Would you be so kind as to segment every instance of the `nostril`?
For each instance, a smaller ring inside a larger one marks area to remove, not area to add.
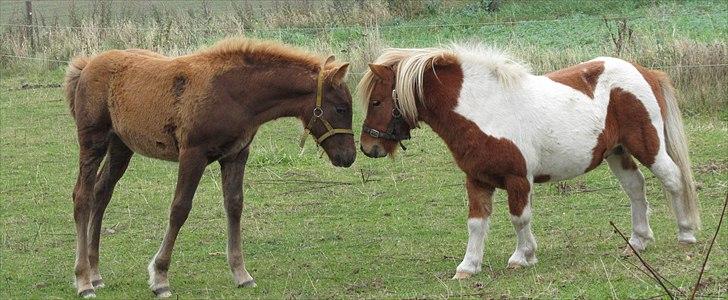
[[[371,150],[373,151],[370,151],[374,154],[378,154],[380,153],[380,149],[379,145],[374,145]]]

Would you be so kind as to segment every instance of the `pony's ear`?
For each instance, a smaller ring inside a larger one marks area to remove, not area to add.
[[[349,63],[344,63],[339,66],[338,66],[331,71],[331,79],[333,84],[336,85],[340,85],[344,80],[346,76],[348,69]]]
[[[385,80],[392,80],[394,76],[394,71],[391,67],[383,65],[373,64],[369,63],[369,67],[373,74],[380,79]]]

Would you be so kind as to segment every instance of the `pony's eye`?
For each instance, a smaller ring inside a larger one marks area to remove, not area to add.
[[[372,106],[378,106],[382,103],[381,102],[377,100],[373,100],[372,102]]]

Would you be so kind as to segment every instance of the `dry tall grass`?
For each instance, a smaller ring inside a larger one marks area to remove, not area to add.
[[[438,7],[458,5],[446,0],[412,1],[375,0],[334,1],[268,1],[269,7],[260,7],[260,1],[224,2],[229,6],[221,7],[204,1],[186,9],[174,8],[164,2],[146,7],[143,11],[130,9],[113,12],[108,0],[93,2],[93,7],[78,9],[71,0],[66,8],[69,13],[69,23],[63,23],[57,19],[36,17],[36,27],[32,27],[33,48],[29,39],[29,27],[9,26],[0,30],[0,53],[14,56],[39,58],[44,60],[29,61],[0,55],[0,69],[25,68],[56,68],[64,66],[71,57],[81,54],[88,55],[110,49],[143,48],[174,56],[191,52],[227,36],[248,36],[280,40],[351,61],[354,73],[365,72],[367,62],[373,61],[388,43],[382,36],[380,24],[396,18],[408,18],[432,12]],[[537,72],[544,73],[601,55],[619,56],[651,68],[662,69],[669,73],[681,93],[682,105],[687,113],[728,111],[728,65],[728,46],[725,41],[701,43],[653,33],[645,34],[632,30],[626,23],[611,27],[613,43],[595,50],[594,45],[578,46],[558,51],[527,44],[514,37],[507,45],[501,45],[531,65]],[[21,18],[12,23],[24,23]],[[341,38],[342,33],[350,38]]]

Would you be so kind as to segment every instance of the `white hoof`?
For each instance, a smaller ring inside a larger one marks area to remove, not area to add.
[[[472,277],[473,274],[465,272],[456,272],[456,273],[452,279],[456,280],[460,280],[465,279]]]

